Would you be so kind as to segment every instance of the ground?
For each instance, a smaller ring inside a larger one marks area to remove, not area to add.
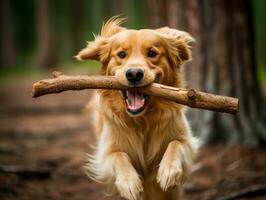
[[[104,195],[104,188],[99,184],[88,179],[83,168],[86,161],[86,153],[90,151],[90,147],[94,142],[89,113],[82,112],[83,107],[90,98],[91,91],[69,92],[32,99],[30,95],[32,81],[21,81],[12,84],[2,83],[0,90],[0,193],[0,200],[29,200],[33,199],[44,200],[106,200],[113,199]],[[193,174],[185,186],[185,199],[194,200],[213,200],[246,189],[262,187],[261,195],[257,197],[250,197],[245,199],[266,199],[265,189],[266,177],[266,149],[252,149],[241,146],[227,146],[220,144],[214,146],[202,148],[193,169]]]

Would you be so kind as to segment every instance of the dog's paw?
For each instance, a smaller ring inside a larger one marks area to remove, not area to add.
[[[116,178],[116,180],[115,184],[119,192],[122,197],[128,200],[138,200],[139,197],[141,192],[143,192],[143,188],[142,183],[137,173],[131,173],[133,174],[129,174],[126,176],[121,176],[121,175]]]
[[[182,170],[182,165],[180,161],[176,160],[173,161],[169,163],[168,161],[168,163],[163,160],[162,161],[159,168],[157,176],[157,181],[160,185],[163,190],[165,191],[170,187],[181,185],[185,182],[186,176],[183,169]]]

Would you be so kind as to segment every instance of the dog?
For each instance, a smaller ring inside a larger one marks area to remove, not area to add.
[[[102,26],[101,33],[75,56],[79,60],[91,59],[98,61],[102,64],[99,74],[107,76],[115,76],[120,83],[131,88],[125,91],[105,90],[98,90],[90,104],[93,110],[92,114],[97,142],[94,153],[89,156],[87,168],[89,176],[94,180],[107,185],[111,193],[120,195],[123,199],[134,200],[181,200],[182,186],[188,177],[192,163],[197,152],[198,140],[192,136],[191,130],[184,113],[186,108],[163,98],[148,96],[141,93],[141,87],[148,85],[155,82],[174,87],[184,87],[184,82],[182,76],[182,65],[191,59],[190,43],[195,41],[188,33],[166,27],[153,30],[149,29],[133,30],[122,27],[124,19],[117,17],[113,17]]]

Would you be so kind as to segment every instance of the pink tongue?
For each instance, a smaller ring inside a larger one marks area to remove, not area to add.
[[[128,91],[127,99],[126,100],[128,108],[128,109],[133,110],[137,110],[143,107],[145,102],[145,100],[142,94],[140,94],[133,92]]]

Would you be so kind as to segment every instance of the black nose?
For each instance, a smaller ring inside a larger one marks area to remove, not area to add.
[[[136,83],[140,81],[141,81],[142,77],[143,79],[144,74],[144,70],[140,68],[131,68],[127,70],[126,73],[126,77],[129,82]]]

